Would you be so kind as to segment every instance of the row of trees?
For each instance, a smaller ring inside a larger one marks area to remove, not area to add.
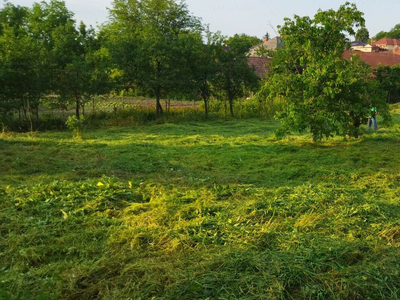
[[[345,61],[341,55],[348,45],[347,37],[356,35],[356,28],[365,29],[363,15],[354,5],[347,3],[337,10],[319,11],[313,18],[295,16],[293,20],[287,18],[278,33],[285,39],[285,46],[274,54],[268,75],[260,90],[260,81],[248,65],[246,54],[251,46],[260,42],[257,38],[241,35],[226,38],[203,27],[199,18],[192,16],[184,2],[177,3],[173,0],[115,0],[111,9],[109,21],[97,31],[81,23],[78,27],[63,1],[53,0],[34,4],[32,8],[16,6],[8,3],[0,11],[0,114],[15,112],[32,128],[32,118],[37,117],[41,100],[45,98],[55,107],[65,108],[73,103],[78,119],[86,102],[96,95],[132,88],[138,93],[156,98],[156,112],[158,117],[163,114],[160,98],[191,98],[200,97],[204,100],[205,113],[208,114],[208,101],[212,94],[228,100],[232,116],[234,100],[251,91],[258,91],[258,98],[261,103],[279,101],[283,108],[276,116],[282,123],[282,132],[310,129],[315,140],[335,134],[357,133],[362,118],[368,115],[370,105],[378,106],[382,115],[389,116],[386,101],[387,91],[394,91],[398,85],[392,83],[399,72],[393,69],[382,70],[373,76],[372,69],[355,57]]]
[[[147,95],[155,98],[157,116],[163,114],[160,98],[196,98],[199,94],[204,101],[206,114],[208,113],[208,101],[212,93],[217,94],[229,100],[231,114],[233,114],[233,100],[250,90],[256,90],[260,81],[248,66],[245,54],[248,48],[261,40],[244,35],[236,35],[228,39],[203,27],[199,19],[190,14],[186,5],[172,0],[115,0],[111,9],[109,21],[96,32],[93,28],[81,23],[77,26],[72,14],[66,7],[63,1],[52,0],[48,3],[44,2],[34,4],[32,8],[18,6],[8,3],[0,10],[0,114],[15,112],[32,127],[32,118],[37,117],[40,103],[46,96],[52,106],[65,109],[73,103],[79,119],[83,106],[95,96],[131,88],[138,94]]]
[[[99,42],[98,38],[93,28],[88,28],[82,23],[77,27],[72,14],[65,6],[64,2],[53,1],[49,3],[43,2],[34,4],[31,9],[7,3],[0,13],[0,111],[3,115],[17,111],[20,118],[24,119],[32,127],[32,119],[37,116],[41,100],[51,94],[58,96],[48,98],[52,106],[65,108],[73,101],[78,118],[83,105],[92,95],[107,92],[110,86],[109,64],[105,62],[107,54],[105,50]]]
[[[389,38],[396,39],[400,39],[400,24],[396,24],[391,30],[387,31],[381,31],[375,35],[374,40],[379,40],[383,38]]]

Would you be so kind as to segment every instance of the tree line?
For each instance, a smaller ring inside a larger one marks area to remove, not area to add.
[[[250,47],[261,42],[258,38],[243,34],[227,37],[211,32],[198,17],[192,15],[184,2],[177,3],[173,0],[114,0],[109,13],[109,20],[97,29],[75,21],[72,12],[67,9],[63,1],[52,0],[33,4],[31,8],[13,5],[7,2],[0,12],[0,116],[15,115],[32,131],[34,120],[39,118],[39,110],[44,98],[53,108],[66,109],[73,104],[75,108],[75,115],[79,119],[87,103],[96,96],[122,90],[133,89],[137,95],[144,95],[154,98],[157,118],[164,114],[160,99],[202,99],[207,116],[209,99],[213,95],[226,100],[232,117],[234,100],[253,92],[261,103],[280,103],[281,110],[275,116],[282,124],[281,132],[311,130],[315,139],[359,130],[360,120],[366,116],[371,105],[379,106],[383,116],[389,116],[386,100],[399,91],[398,68],[380,68],[374,75],[372,69],[355,57],[346,62],[342,57],[342,53],[348,46],[347,36],[356,36],[356,28],[365,28],[365,20],[354,4],[346,3],[337,10],[319,11],[313,18],[295,16],[293,20],[285,19],[284,25],[279,28],[279,33],[285,42],[284,46],[273,54],[269,72],[265,80],[261,82],[248,65],[246,54]]]
[[[205,113],[208,114],[208,101],[213,92],[229,100],[231,114],[233,115],[233,100],[250,91],[256,91],[260,81],[247,64],[246,53],[249,47],[261,41],[257,38],[244,35],[238,35],[228,38],[208,30],[197,17],[191,15],[185,3],[177,3],[172,0],[115,0],[109,12],[109,20],[97,30],[82,23],[77,24],[73,17],[73,13],[67,9],[64,1],[51,0],[50,2],[35,3],[32,8],[17,6],[7,2],[0,12],[0,114],[18,113],[19,118],[32,126],[32,118],[38,118],[41,101],[45,97],[52,107],[64,109],[73,104],[78,120],[84,108],[85,104],[96,96],[131,88],[138,94],[156,98],[156,112],[158,117],[163,114],[160,98],[200,98],[204,101]]]

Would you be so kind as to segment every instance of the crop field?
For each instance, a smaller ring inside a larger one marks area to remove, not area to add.
[[[308,134],[292,135],[280,140],[275,137],[276,122],[255,119],[199,121],[102,128],[83,132],[81,139],[74,138],[71,132],[0,133],[0,300],[59,299],[355,299],[400,299],[400,106],[393,106],[393,124],[376,132],[368,130],[364,124],[360,139],[344,139],[340,136],[314,144]]]

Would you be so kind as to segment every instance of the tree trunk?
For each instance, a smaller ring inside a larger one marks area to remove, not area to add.
[[[203,97],[205,112],[206,119],[208,119],[208,111],[209,113],[208,106],[208,99],[205,97]]]
[[[361,124],[361,118],[356,116],[355,116],[353,111],[350,111],[349,116],[350,114],[351,119],[350,128],[348,132],[348,137],[350,137],[352,136],[357,139],[359,136],[359,128]],[[352,132],[350,132],[350,130],[352,127],[354,131]]]
[[[171,99],[166,99],[165,102],[165,109],[166,113],[169,113],[170,111],[170,105]]]
[[[160,101],[160,90],[161,90],[160,86],[157,86],[156,93],[156,117],[158,118],[162,116],[163,112],[163,111]]]
[[[80,119],[80,102],[79,98],[76,98],[76,115],[77,119]]]
[[[155,91],[156,95],[156,118],[160,118],[163,113],[163,110],[160,102],[161,86],[158,84]],[[161,72],[161,62],[157,60],[157,70],[158,76],[157,76],[159,79],[159,75]]]
[[[33,126],[32,117],[32,113],[31,111],[29,99],[27,99],[27,111],[29,124],[30,132],[33,132]]]
[[[229,101],[230,109],[231,117],[234,117],[233,106],[233,98],[230,98]]]
[[[225,120],[227,117],[227,101],[225,97],[224,103],[225,115]]]
[[[355,128],[353,135],[356,140],[359,136],[359,128],[361,124],[361,118],[354,118],[353,121],[353,125]]]

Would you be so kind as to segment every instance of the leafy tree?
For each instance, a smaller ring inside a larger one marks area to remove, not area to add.
[[[388,32],[384,31],[380,31],[374,38],[374,40],[379,40],[383,38],[389,38],[396,39],[400,39],[400,24],[397,24],[389,31]]]
[[[158,117],[164,112],[160,103],[160,97],[173,93],[183,87],[187,81],[186,71],[181,69],[186,69],[185,62],[182,58],[187,50],[181,42],[194,32],[202,30],[198,19],[190,15],[188,8],[183,2],[177,3],[172,0],[115,0],[111,12],[111,23],[103,30],[110,42],[110,52],[118,66],[124,73],[124,80],[155,96],[156,100],[156,112]]]
[[[68,102],[73,102],[75,106],[76,116],[79,120],[81,108],[83,111],[85,104],[95,95],[102,94],[109,92],[112,87],[110,80],[110,69],[109,58],[107,50],[102,48],[96,37],[96,34],[93,28],[88,29],[82,21],[78,29],[76,29],[74,22],[68,22],[65,26],[61,26],[56,29],[53,35],[55,42],[55,46],[53,50],[53,56],[58,67],[56,88],[61,98]]]
[[[373,39],[375,40],[373,41],[376,41],[386,37],[388,37],[388,33],[384,31],[381,31],[377,33]]]
[[[246,53],[251,47],[259,44],[263,41],[259,39],[260,38],[254,36],[250,36],[246,34],[236,34],[233,36],[228,38],[226,42],[229,47],[233,47],[234,48],[238,51]]]
[[[369,32],[367,28],[363,27],[356,32],[355,38],[357,41],[361,41],[366,43],[369,39]]]
[[[388,66],[384,66],[380,65],[376,71],[376,77],[380,84],[383,90],[387,91],[387,103],[392,103],[399,102],[400,90],[400,65]]]
[[[191,84],[187,86],[189,88],[188,92],[196,93],[200,96],[204,103],[205,114],[207,118],[209,112],[208,105],[209,100],[212,94],[212,84],[219,72],[218,58],[224,50],[224,37],[219,32],[215,33],[210,32],[208,27],[205,32],[205,44],[201,35],[190,45],[190,49],[186,60],[189,67],[188,74]]]
[[[249,91],[255,91],[259,86],[259,79],[248,64],[246,54],[249,48],[249,45],[247,37],[236,35],[234,37],[230,37],[227,41],[228,47],[223,51],[219,51],[217,59],[218,63],[218,73],[213,82],[214,88],[221,93],[223,97],[229,101],[230,114],[234,117],[233,106],[234,100],[245,95]]]
[[[346,35],[355,35],[354,28],[364,26],[363,14],[352,4],[347,3],[336,10],[318,11],[314,18],[295,16],[293,20],[287,18],[284,25],[279,29],[280,33],[285,39],[285,46],[279,50],[272,60],[271,71],[259,95],[269,101],[283,101],[284,108],[276,116],[282,123],[280,134],[293,130],[303,131],[307,129],[311,131],[314,141],[337,134],[347,135],[350,131],[357,137],[361,118],[367,116],[370,105],[377,106],[384,116],[388,116],[384,93],[372,78],[372,70],[356,56],[349,60],[344,60],[341,55],[348,45]]]
[[[35,115],[37,115],[39,100],[44,91],[42,78],[43,68],[39,57],[40,48],[31,34],[29,30],[29,19],[31,12],[28,8],[14,5],[10,3],[6,3],[5,7],[0,12],[0,88],[1,113],[11,113],[14,111],[18,111],[21,120],[21,111],[28,128],[33,129],[32,113],[36,111]]]

